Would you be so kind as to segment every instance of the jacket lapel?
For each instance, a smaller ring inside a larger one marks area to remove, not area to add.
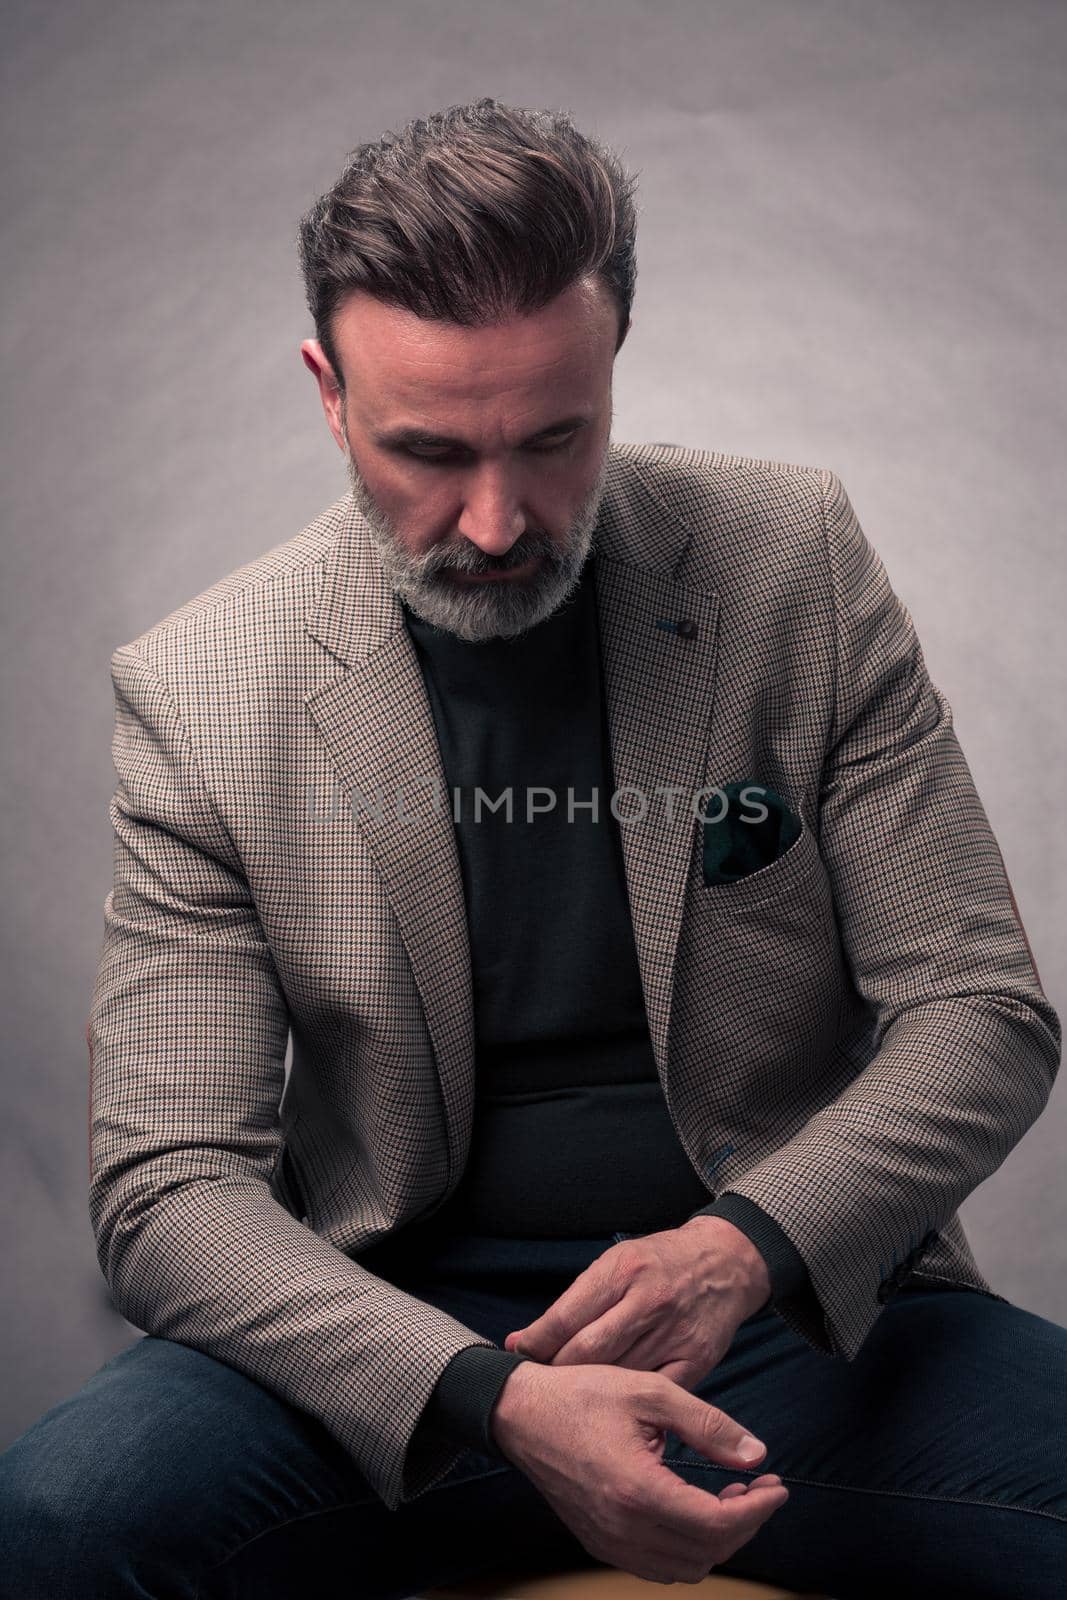
[[[364,521],[352,502],[325,566],[320,593],[305,622],[308,632],[342,661],[343,671],[305,699],[335,764],[346,805],[361,797],[352,812],[382,877],[412,967],[440,1074],[450,1142],[450,1174],[460,1165],[473,1090],[474,1036],[470,959],[462,879],[446,778],[419,663],[394,592],[388,587]],[[717,654],[718,596],[682,584],[673,576],[688,543],[689,530],[650,494],[631,462],[638,447],[613,445],[594,547],[594,567],[605,698],[626,879],[652,1043],[661,1079],[665,1076],[674,962],[696,826],[689,799],[703,785]],[[672,821],[663,791],[676,785]],[[681,633],[659,624],[690,623]]]
[[[470,960],[462,876],[434,723],[417,657],[398,600],[386,581],[364,521],[351,498],[349,513],[325,566],[319,600],[308,615],[306,629],[342,660],[344,671],[304,699],[336,766],[344,806],[349,807],[375,862],[395,915],[423,1007],[440,1079],[449,1146],[449,1189],[464,1164],[464,1131],[473,1101],[474,1037]]]
[[[616,803],[633,927],[652,1045],[661,1080],[665,1077],[675,956],[697,823],[691,799],[703,785],[716,662],[718,596],[680,585],[668,574],[597,556],[596,579],[603,676],[611,741]],[[688,638],[658,624],[679,621],[692,623],[695,631]]]

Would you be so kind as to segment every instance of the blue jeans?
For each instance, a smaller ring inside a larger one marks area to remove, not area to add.
[[[512,1466],[468,1449],[440,1483],[391,1513],[323,1425],[223,1363],[177,1342],[149,1335],[124,1350],[25,1431],[0,1457],[0,1594],[16,1600],[216,1600],[220,1597],[393,1600],[494,1569],[537,1571],[595,1564],[525,1476]],[[715,1466],[668,1432],[665,1460],[681,1476],[712,1491],[767,1470],[781,1474],[791,1498],[719,1571],[851,1599],[1051,1600],[1067,1591],[1067,1330],[1009,1303],[967,1289],[912,1286],[888,1303],[854,1363],[816,1352],[767,1309],[741,1324],[727,1354],[696,1391],[764,1439],[768,1455],[752,1472]],[[605,1241],[452,1239],[430,1259],[391,1274],[396,1282],[497,1342],[541,1313],[590,1262],[624,1234]]]

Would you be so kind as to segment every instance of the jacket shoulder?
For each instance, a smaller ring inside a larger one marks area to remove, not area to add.
[[[689,532],[682,572],[688,581],[720,588],[724,596],[734,592],[740,603],[770,603],[774,594],[796,595],[806,588],[823,589],[826,564],[826,511],[844,492],[837,474],[829,468],[660,443],[622,446],[618,452],[643,485],[647,495]]]
[[[260,617],[281,610],[301,618],[317,592],[324,560],[338,535],[351,503],[347,493],[321,512],[299,532],[221,578],[119,647],[115,655],[132,650],[155,662],[181,646],[181,637],[239,627],[241,609]]]
[[[648,485],[684,521],[688,514],[704,517],[712,510],[720,520],[750,522],[753,516],[783,522],[799,519],[808,522],[814,511],[820,519],[823,500],[839,481],[831,468],[753,457],[664,443],[615,446]]]

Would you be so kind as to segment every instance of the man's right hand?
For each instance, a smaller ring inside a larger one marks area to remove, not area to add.
[[[526,1475],[594,1560],[657,1583],[696,1583],[748,1541],[788,1497],[789,1491],[774,1473],[727,1485],[719,1495],[688,1483],[662,1462],[668,1430],[713,1462],[735,1469],[747,1466],[735,1448],[746,1431],[729,1416],[658,1373],[597,1364],[551,1365],[528,1360],[517,1366],[504,1383],[491,1413],[490,1434],[502,1453]]]

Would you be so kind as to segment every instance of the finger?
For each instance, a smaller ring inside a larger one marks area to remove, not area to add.
[[[622,1297],[599,1316],[592,1318],[560,1347],[553,1358],[554,1364],[603,1364],[626,1367],[633,1370],[654,1371],[674,1354],[668,1328],[661,1326],[657,1333],[644,1331],[650,1313],[642,1315],[636,1291],[624,1292]]]
[[[625,1285],[612,1270],[600,1268],[599,1259],[581,1273],[546,1311],[523,1330],[521,1340],[522,1351],[533,1359],[548,1362],[581,1330],[613,1306],[625,1291]]]
[[[639,1291],[632,1289],[609,1315],[601,1318],[597,1328],[603,1328],[605,1339],[614,1341],[618,1346],[617,1353],[609,1359],[612,1363],[643,1371],[662,1371],[673,1381],[678,1381],[672,1374],[680,1367],[688,1371],[690,1363],[685,1361],[686,1347],[669,1314],[662,1311],[656,1319],[651,1311],[642,1308]]]
[[[720,1492],[720,1498],[731,1498],[738,1494],[744,1494],[751,1488],[758,1485],[769,1485],[778,1484],[782,1481],[777,1474],[765,1474],[754,1480],[748,1481],[735,1481],[725,1486]]]
[[[706,1490],[696,1489],[714,1508],[710,1526],[706,1519],[703,1533],[694,1536],[660,1523],[653,1524],[661,1534],[655,1543],[642,1545],[641,1556],[655,1563],[662,1562],[661,1572],[677,1573],[680,1563],[691,1563],[706,1575],[731,1557],[788,1498],[788,1492],[780,1485],[781,1493],[773,1499],[773,1486],[750,1485],[728,1485],[719,1497]],[[730,1488],[742,1489],[742,1493],[725,1498]],[[662,1536],[663,1531],[669,1535],[665,1541]]]
[[[622,1354],[612,1358],[611,1364],[643,1371],[657,1371],[670,1381],[691,1393],[695,1391],[719,1363],[727,1345],[709,1345],[705,1335],[698,1341],[681,1339],[675,1334],[668,1335],[667,1328],[661,1328],[658,1333],[647,1335]]]
[[[712,1536],[722,1540],[722,1552],[717,1559],[724,1559],[749,1538],[756,1529],[781,1505],[785,1504],[790,1495],[784,1485],[767,1485],[749,1484],[744,1493],[727,1497],[717,1496],[706,1490],[697,1490],[712,1502]]]
[[[753,1469],[766,1453],[765,1444],[748,1433],[746,1429],[722,1409],[701,1399],[680,1386],[667,1384],[651,1393],[642,1406],[642,1419],[673,1430],[682,1442],[708,1459],[726,1466]],[[760,1448],[754,1456],[741,1453],[745,1441],[752,1441]]]
[[[697,1374],[697,1370],[689,1362],[678,1360],[661,1365],[656,1368],[662,1375],[672,1382],[692,1392],[702,1380]],[[626,1360],[614,1363],[618,1365],[625,1364],[629,1357],[629,1352]]]
[[[789,1492],[784,1484],[772,1485],[751,1484],[746,1495],[718,1502],[718,1521],[714,1545],[716,1563],[728,1560],[736,1551],[749,1541],[763,1524],[789,1500]]]
[[[719,1496],[706,1489],[695,1488],[701,1499],[701,1520],[695,1532],[691,1522],[648,1520],[643,1524],[649,1536],[656,1540],[655,1546],[645,1548],[650,1555],[653,1550],[668,1559],[665,1569],[677,1574],[678,1566],[670,1563],[670,1557],[693,1566],[703,1575],[728,1559],[745,1544],[789,1497],[784,1486],[729,1485]],[[742,1489],[740,1493],[729,1493],[729,1489]]]
[[[650,1520],[677,1539],[701,1541],[707,1548],[720,1529],[732,1536],[736,1527],[751,1527],[751,1531],[789,1496],[785,1485],[750,1482],[744,1495],[729,1496],[725,1501],[708,1489],[689,1482],[670,1467],[664,1467],[648,1478],[646,1487]],[[739,1543],[751,1535],[745,1534]]]

